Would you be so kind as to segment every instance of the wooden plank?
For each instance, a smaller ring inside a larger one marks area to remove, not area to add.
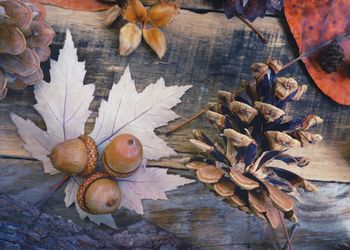
[[[291,36],[285,33],[286,24],[283,20],[267,17],[256,23],[270,42],[266,45],[262,44],[256,36],[239,19],[228,20],[220,13],[197,14],[183,10],[171,25],[164,30],[168,43],[168,50],[163,60],[157,60],[153,52],[143,43],[134,54],[126,58],[118,56],[118,29],[103,29],[101,22],[103,13],[78,12],[47,6],[49,22],[58,33],[52,46],[53,58],[57,58],[58,49],[63,45],[65,28],[71,28],[75,43],[78,47],[79,58],[86,61],[87,73],[85,82],[96,84],[95,99],[91,106],[93,114],[89,120],[87,131],[91,130],[101,99],[106,99],[113,81],[118,81],[125,67],[129,64],[138,89],[142,90],[145,86],[161,77],[170,85],[179,84],[192,84],[193,88],[186,94],[181,105],[175,108],[179,115],[186,117],[205,106],[207,102],[215,100],[216,92],[221,89],[228,90],[238,87],[242,79],[252,80],[249,67],[252,63],[266,60],[270,56],[288,62],[296,53],[290,47]],[[310,166],[301,170],[308,178],[324,180],[331,173],[335,181],[350,181],[349,160],[348,154],[350,137],[349,129],[350,117],[350,110],[335,103],[320,93],[308,76],[303,66],[296,65],[286,70],[286,75],[293,76],[301,83],[306,83],[309,89],[306,98],[288,108],[289,114],[298,115],[314,113],[324,118],[325,122],[318,131],[325,137],[320,151],[318,147],[305,149],[304,153],[311,156],[312,162]],[[35,102],[31,87],[19,92],[11,91],[6,99],[0,103],[0,155],[15,157],[31,157],[21,147],[22,143],[9,116],[10,112],[14,112],[37,123],[41,128],[46,126],[32,106]],[[192,128],[200,128],[210,136],[215,136],[215,132],[204,118],[200,118],[189,126],[167,138],[163,134],[167,129],[159,129],[160,136],[166,139],[170,145],[180,152],[194,152],[188,141]],[[325,151],[331,157],[324,157]],[[336,155],[332,152],[343,152]]]
[[[183,186],[174,191],[168,193],[168,200],[160,201],[147,200],[143,202],[145,209],[145,213],[142,217],[125,209],[118,210],[114,215],[118,228],[122,231],[139,222],[142,218],[164,228],[189,243],[202,249],[255,249],[280,248],[286,239],[281,228],[274,232],[265,222],[230,207],[199,183]],[[298,230],[293,241],[294,249],[332,249],[349,241],[350,221],[349,197],[350,187],[344,184],[326,183],[318,183],[321,190],[317,193],[308,193],[301,196],[302,203],[297,202],[297,213],[301,226]],[[59,180],[60,176],[47,176],[41,170],[41,163],[36,161],[5,159],[0,159],[0,191],[11,195],[14,199],[25,201],[34,204],[53,184]],[[66,219],[70,219],[81,226],[92,229],[97,227],[86,221],[81,221],[74,208],[65,208],[63,200],[65,194],[61,189],[47,202],[41,211],[51,214],[57,214]],[[171,171],[180,174],[184,174],[189,177],[193,176],[189,172]]]

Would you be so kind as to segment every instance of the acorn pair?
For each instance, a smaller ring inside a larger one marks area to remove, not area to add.
[[[107,146],[104,150],[101,157],[106,173],[98,172],[94,174],[97,165],[98,157],[98,150],[95,141],[90,137],[86,135],[81,136],[76,139],[70,139],[58,144],[51,150],[50,159],[54,167],[58,170],[68,175],[73,175],[77,174],[83,177],[87,177],[80,186],[77,195],[77,201],[79,206],[85,211],[92,214],[105,214],[113,212],[119,207],[121,199],[121,194],[118,183],[114,178],[124,178],[134,174],[142,161],[143,153],[143,148],[139,139],[131,134],[122,134],[115,137]]]

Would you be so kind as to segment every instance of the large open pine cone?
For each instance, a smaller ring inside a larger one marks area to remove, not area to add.
[[[288,164],[295,164],[302,168],[310,162],[307,158],[288,155],[285,151],[291,147],[302,147],[322,141],[322,135],[312,133],[307,130],[322,122],[322,118],[313,115],[292,119],[285,118],[285,109],[287,102],[298,100],[306,90],[306,85],[299,86],[293,78],[275,77],[281,66],[277,61],[271,60],[267,63],[256,63],[251,66],[256,82],[251,84],[246,84],[239,89],[232,92],[218,91],[218,102],[209,105],[210,109],[207,113],[208,119],[218,130],[219,134],[223,139],[223,143],[219,145],[211,140],[202,132],[198,130],[193,131],[195,139],[191,140],[192,144],[206,153],[207,157],[195,157],[185,166],[196,171],[197,178],[231,205],[245,212],[253,214],[268,221],[273,228],[278,228],[282,217],[297,223],[297,218],[294,211],[292,196],[296,197],[299,188],[309,192],[315,191],[316,187],[296,174],[288,171]],[[279,167],[283,162],[287,164],[284,168]]]
[[[0,100],[6,97],[8,87],[16,89],[22,89],[28,85],[32,85],[38,83],[43,79],[43,73],[40,67],[40,62],[46,61],[50,55],[49,45],[52,41],[55,33],[48,24],[45,23],[45,11],[43,7],[24,0],[0,0]]]

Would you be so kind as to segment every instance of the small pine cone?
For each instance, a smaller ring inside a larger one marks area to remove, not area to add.
[[[321,51],[318,58],[320,65],[323,71],[329,74],[338,70],[344,63],[345,59],[344,52],[342,48],[337,42],[338,41],[333,41],[333,42]]]
[[[28,85],[32,85],[40,82],[43,78],[43,74],[40,68],[40,62],[46,61],[50,55],[49,45],[52,41],[55,33],[49,25],[45,23],[45,9],[41,6],[28,1],[20,0],[2,0],[0,3],[0,100],[6,97],[7,87],[15,89],[23,89]]]

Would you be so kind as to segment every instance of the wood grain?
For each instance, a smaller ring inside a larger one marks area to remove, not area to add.
[[[287,62],[296,56],[295,46],[283,20],[271,17],[267,17],[255,23],[268,39],[269,43],[265,45],[240,21],[236,19],[228,20],[220,13],[197,14],[183,9],[172,24],[164,30],[168,44],[167,54],[159,61],[144,42],[129,58],[120,57],[118,53],[118,28],[110,29],[102,28],[102,13],[78,12],[47,6],[48,20],[57,33],[52,47],[52,58],[57,58],[58,50],[63,45],[65,29],[69,28],[78,47],[79,60],[86,60],[87,73],[85,83],[92,83],[96,85],[95,99],[90,107],[93,113],[88,122],[87,131],[91,131],[101,100],[107,98],[109,90],[114,82],[118,81],[125,67],[129,65],[138,90],[144,89],[146,85],[163,77],[168,85],[181,84],[192,84],[193,88],[183,97],[183,103],[174,109],[182,117],[188,117],[205,106],[207,102],[215,100],[217,90],[229,90],[238,86],[242,79],[252,80],[249,67],[254,62],[265,61],[269,56]],[[271,247],[278,248],[284,240],[282,230],[273,233],[264,222],[231,208],[219,200],[203,186],[198,183],[171,192],[169,201],[145,201],[145,218],[180,236],[198,247],[210,249],[265,249]],[[329,179],[350,182],[349,160],[350,134],[350,109],[336,104],[322,94],[315,86],[302,65],[298,64],[286,70],[284,74],[295,77],[297,81],[308,85],[307,97],[287,109],[290,115],[300,116],[304,114],[313,113],[323,117],[325,122],[317,131],[325,137],[321,147],[310,148],[302,153],[310,156],[313,163],[303,169],[299,169],[303,175],[311,179],[325,180]],[[0,188],[14,197],[32,202],[36,201],[59,177],[51,177],[43,175],[40,162],[30,160],[30,155],[21,148],[22,142],[16,133],[16,129],[10,119],[9,112],[14,112],[25,118],[32,120],[42,128],[46,127],[40,115],[31,107],[35,102],[32,87],[20,92],[10,91],[6,99],[0,103],[0,155],[4,158],[17,158],[18,160],[0,159]],[[329,249],[350,239],[349,201],[349,188],[346,184],[320,183],[320,193],[303,196],[305,203],[298,205],[298,213],[302,226],[294,241],[295,250],[302,247],[309,249]],[[188,142],[193,128],[200,128],[213,138],[216,133],[202,116],[190,125],[167,138],[164,134],[166,127],[158,130],[159,135],[179,152],[189,153],[194,151]],[[73,209],[66,209],[63,204],[63,191],[60,191],[47,205],[46,211],[57,213],[81,223]],[[116,214],[117,224],[121,226],[140,217],[128,211],[122,210]],[[193,175],[188,171],[179,173],[189,176]]]
[[[53,56],[57,58],[58,48],[62,47],[65,29],[70,27],[78,50],[79,58],[86,61],[87,68],[86,83],[92,83],[96,84],[95,99],[91,106],[93,114],[89,120],[87,131],[91,130],[101,100],[106,98],[113,82],[118,81],[125,67],[129,64],[138,89],[142,90],[145,86],[161,77],[170,85],[179,84],[190,84],[194,86],[183,99],[183,103],[174,109],[181,115],[186,117],[205,106],[207,102],[215,100],[216,92],[221,89],[229,90],[238,86],[243,79],[252,80],[249,68],[251,63],[265,60],[269,57],[278,58],[285,62],[289,61],[293,54],[287,41],[290,37],[284,33],[285,23],[279,19],[267,17],[256,24],[258,28],[266,31],[265,35],[270,41],[265,47],[245,25],[238,20],[228,20],[222,15],[217,13],[197,14],[184,10],[170,27],[164,30],[166,34],[168,43],[168,50],[163,60],[158,60],[144,42],[134,54],[126,58],[118,56],[118,29],[103,29],[101,22],[103,13],[76,12],[47,6],[49,14],[47,19],[58,33],[52,46]],[[302,176],[306,170],[313,169],[313,175],[305,173],[308,178],[316,180],[350,181],[350,171],[346,171],[349,165],[348,158],[338,159],[332,152],[339,150],[349,149],[350,136],[348,124],[350,123],[349,109],[336,104],[320,93],[308,77],[303,67],[297,65],[288,69],[284,74],[296,77],[298,82],[308,84],[309,90],[305,98],[287,109],[291,115],[300,116],[304,114],[313,113],[322,117],[326,120],[318,131],[324,136],[323,152],[316,147],[312,147],[305,149],[304,153],[311,156],[311,165],[303,169],[296,169]],[[0,103],[0,155],[16,157],[31,157],[28,153],[21,149],[21,142],[9,117],[9,112],[15,112],[20,115],[36,122],[39,126],[44,127],[43,119],[33,110],[32,105],[35,101],[32,94],[32,89],[28,88],[25,92],[10,92],[6,100]],[[200,118],[188,126],[167,138],[163,134],[165,129],[159,129],[160,136],[166,139],[170,145],[180,152],[194,152],[188,141],[191,129],[198,128],[203,130],[210,136],[214,136],[215,132],[204,118]],[[329,157],[324,157],[324,152],[328,152]]]

